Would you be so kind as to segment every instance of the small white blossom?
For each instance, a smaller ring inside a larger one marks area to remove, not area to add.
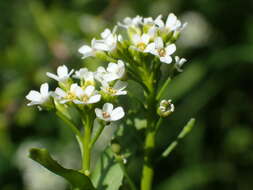
[[[107,74],[106,72],[103,77],[104,77],[104,79],[108,82],[118,79],[122,78],[124,76],[125,72],[125,66],[123,61],[119,59],[117,63],[112,63],[112,62],[108,64],[108,66],[106,70],[107,70]]]
[[[102,51],[106,51],[110,52],[114,50],[117,46],[117,42],[121,39],[121,36],[117,36],[114,31],[112,33],[110,29],[105,29],[101,34],[102,40],[97,40],[96,43],[96,49]]]
[[[175,56],[175,68],[180,72],[184,71],[180,68],[184,65],[183,64],[187,61],[185,58],[180,58],[177,56]]]
[[[101,82],[105,81],[105,77],[103,77],[107,74],[108,74],[105,68],[101,66],[99,66],[94,74],[95,79],[100,82],[103,83]]]
[[[152,17],[148,17],[143,19],[143,24],[146,25],[154,25],[155,23]]]
[[[84,59],[91,56],[95,56],[96,52],[97,52],[99,47],[99,43],[98,43],[99,41],[95,39],[92,39],[91,44],[91,46],[85,45],[84,45],[81,47],[80,47],[78,51],[83,55],[82,58],[83,59]]]
[[[106,103],[104,104],[102,109],[96,108],[95,110],[96,116],[100,119],[108,122],[112,121],[116,121],[119,120],[124,117],[125,114],[123,109],[122,107],[118,107],[114,109],[113,110],[113,105],[110,103]]]
[[[119,79],[123,77],[125,73],[125,65],[123,61],[119,59],[117,63],[109,63],[107,68],[105,69],[104,67],[100,66],[94,74],[95,79],[102,83],[103,82],[110,82]]]
[[[68,68],[64,65],[60,66],[57,69],[57,75],[54,74],[49,72],[46,73],[47,76],[58,81],[59,82],[66,82],[74,71],[73,69],[69,72],[68,73]]]
[[[145,34],[140,35],[138,34],[134,34],[132,38],[133,43],[134,45],[132,47],[137,50],[139,51],[146,52],[146,49],[150,41],[151,37],[149,34],[143,33]]]
[[[94,86],[90,85],[85,88],[85,90],[83,90],[79,88],[78,91],[77,96],[79,98],[72,101],[76,104],[91,104],[99,102],[101,98],[101,95],[96,91]]]
[[[118,22],[118,25],[124,28],[128,29],[130,27],[137,27],[141,25],[142,23],[142,19],[143,19],[142,17],[137,15],[137,16],[133,18],[127,17],[123,19],[123,23]]]
[[[86,68],[81,68],[80,70],[76,71],[74,77],[80,79],[80,80],[84,80],[86,82],[90,84],[93,84],[94,82],[94,73],[90,71]]]
[[[146,49],[146,51],[151,53],[159,57],[161,62],[163,62],[167,64],[170,64],[172,61],[171,55],[176,51],[176,47],[175,44],[171,44],[166,47],[164,43],[162,39],[163,38],[157,37],[153,43],[150,43]]]
[[[127,94],[127,91],[123,90],[127,87],[127,82],[119,81],[116,82],[113,86],[114,87],[110,87],[110,86],[107,82],[103,81],[105,82],[102,82],[102,88],[101,86],[102,91],[103,91],[108,94],[112,96],[125,95]]]
[[[163,22],[162,17],[160,14],[155,20],[155,24],[158,25],[161,30],[168,30],[169,32],[172,31],[179,31],[183,30],[186,25],[187,25],[186,23],[182,24],[180,20],[178,20],[176,16],[172,13],[170,14],[169,14],[167,18],[166,23]]]
[[[70,89],[67,91],[65,91],[58,87],[56,88],[55,93],[57,95],[57,99],[58,98],[60,103],[63,104],[69,102],[74,102],[74,100],[77,100],[79,94],[80,95],[82,92],[82,88],[75,83],[73,84],[71,84]]]
[[[33,90],[30,91],[26,97],[26,99],[30,100],[31,102],[26,105],[30,106],[37,105],[41,105],[45,103],[49,100],[51,93],[50,91],[49,93],[49,87],[48,83],[45,83],[40,86],[40,92]]]

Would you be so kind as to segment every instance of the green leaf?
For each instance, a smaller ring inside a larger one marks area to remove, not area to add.
[[[101,156],[96,166],[94,171],[93,171],[91,179],[93,183],[98,190],[118,190],[119,188],[122,184],[123,176],[124,176],[123,172],[120,167],[119,163],[116,162],[114,158],[113,154],[110,149],[107,149]]]
[[[95,190],[95,189],[92,184],[92,183],[88,177],[81,173],[77,171],[70,169],[68,169],[64,168],[51,157],[49,153],[46,149],[32,148],[29,152],[29,157],[43,166],[52,172],[64,178],[72,185],[74,189],[79,190]]]

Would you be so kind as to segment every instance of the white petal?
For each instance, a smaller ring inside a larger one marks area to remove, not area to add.
[[[71,84],[70,88],[70,92],[75,93],[77,88],[79,87],[77,83],[73,83],[75,84]]]
[[[107,73],[103,75],[103,79],[108,82],[110,82],[120,78],[117,74],[111,73]]]
[[[125,114],[124,111],[122,107],[118,107],[114,109],[111,114],[111,120],[114,121],[118,120],[124,117]]]
[[[52,73],[48,72],[45,74],[50,78],[55,79],[53,80],[59,81],[59,77],[56,75]]]
[[[155,40],[155,47],[156,49],[160,49],[164,47],[164,45],[163,41],[161,37],[157,37]]]
[[[55,92],[58,96],[62,97],[66,97],[67,95],[67,93],[63,90],[61,88],[57,87],[55,90]]]
[[[156,25],[157,25],[161,28],[164,27],[164,22],[162,20],[162,15],[160,15],[154,20],[156,21],[154,21]]]
[[[113,88],[117,90],[122,90],[126,88],[127,86],[127,82],[125,82],[118,80],[120,81],[118,81],[114,84]]]
[[[103,115],[102,113],[104,112],[100,109],[99,108],[95,108],[95,113],[98,118],[104,120]]]
[[[166,49],[166,55],[172,55],[176,50],[176,45],[175,44],[171,44],[167,46]]]
[[[87,96],[91,96],[95,89],[95,87],[91,85],[90,84],[87,88],[86,86],[85,93]]]
[[[94,49],[102,51],[108,51],[109,49],[109,47],[103,42],[96,41],[94,44]]]
[[[109,103],[105,103],[103,106],[103,111],[109,113],[107,114],[111,114],[111,113],[113,109],[113,104]]]
[[[148,52],[153,54],[157,54],[155,48],[155,43],[151,43],[146,46],[148,47],[146,47],[144,52]]]
[[[117,91],[115,95],[119,96],[120,95],[126,95],[127,93],[127,91],[124,91],[120,90],[118,91]]]
[[[172,60],[171,56],[166,56],[164,57],[160,57],[160,61],[166,63],[166,64],[170,64],[172,61]]]
[[[177,17],[172,13],[168,15],[166,23],[166,27],[172,28],[176,23],[177,21]]]
[[[91,104],[94,103],[99,102],[101,98],[101,95],[100,94],[96,94],[98,95],[91,96],[87,103]]]
[[[107,69],[108,73],[109,72],[115,73],[117,71],[118,67],[119,66],[115,63],[109,63]]]
[[[48,97],[48,93],[49,87],[48,83],[43,83],[40,88],[40,91],[41,95],[46,97],[47,95]]]
[[[31,101],[35,101],[40,102],[42,97],[41,98],[41,94],[37,91],[33,90],[31,90],[26,97],[27,99]]]
[[[136,34],[134,34],[132,38],[134,44],[136,45],[141,42],[141,39],[140,35]]]
[[[110,29],[106,28],[101,34],[101,37],[104,39],[108,37],[111,33]]]
[[[60,66],[57,68],[57,74],[59,77],[63,77],[68,75],[68,68],[64,65]]]
[[[85,104],[85,103],[79,100],[75,99],[74,98],[73,103],[78,104]]]
[[[143,43],[148,44],[149,40],[150,40],[150,36],[147,34],[143,34],[141,38]]]
[[[89,54],[93,51],[91,47],[87,45],[84,45],[78,49],[78,52],[82,54]]]

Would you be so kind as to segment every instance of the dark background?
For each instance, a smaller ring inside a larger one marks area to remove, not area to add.
[[[31,89],[38,89],[40,84],[50,80],[45,76],[46,71],[54,71],[58,65],[65,64],[71,68],[79,68],[82,64],[94,69],[97,64],[95,60],[83,61],[77,51],[82,44],[89,42],[93,36],[97,36],[106,27],[111,27],[125,17],[138,15],[155,17],[161,13],[166,17],[172,11],[183,20],[188,22],[188,26],[177,45],[179,55],[185,57],[188,61],[184,67],[185,71],[174,79],[166,96],[171,98],[175,101],[176,111],[164,124],[162,131],[158,136],[158,150],[162,150],[170,142],[175,138],[177,134],[190,117],[195,117],[197,121],[196,127],[182,142],[174,153],[168,158],[159,162],[156,169],[154,190],[211,190],[215,189],[224,190],[253,190],[253,184],[253,84],[253,0],[160,0],[154,1],[146,0],[75,0],[71,1],[57,0],[50,0],[22,1],[18,0],[6,1],[1,0],[0,5],[0,190],[44,190],[67,189],[64,181],[36,164],[26,157],[28,148],[35,146],[47,147],[62,162],[67,166],[79,167],[79,151],[71,133],[52,113],[40,112],[35,108],[26,107],[27,101],[24,97]],[[130,165],[130,172],[136,168]]]

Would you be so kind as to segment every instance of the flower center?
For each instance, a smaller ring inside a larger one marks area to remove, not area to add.
[[[86,95],[85,94],[82,98],[83,103],[84,102],[87,102],[89,99],[90,98]]]
[[[164,57],[166,54],[166,50],[163,48],[162,48],[158,50],[158,53],[160,57]]]
[[[137,44],[137,48],[143,51],[145,50],[146,46],[146,44],[142,42],[141,42]]]
[[[110,87],[107,88],[108,93],[112,94],[116,94],[117,90],[114,89]]]
[[[74,93],[70,92],[68,92],[67,99],[72,100],[73,100],[77,97],[76,96]]]
[[[103,118],[107,119],[108,118],[110,117],[110,114],[107,112],[102,112]]]

